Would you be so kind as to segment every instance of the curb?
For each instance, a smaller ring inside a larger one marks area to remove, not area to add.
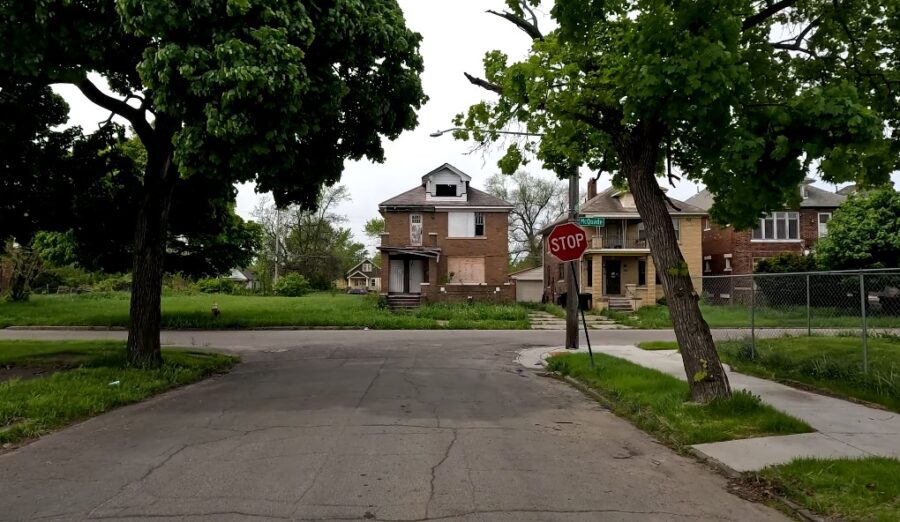
[[[49,331],[127,331],[127,327],[115,326],[79,326],[10,326],[3,328],[4,330],[17,331],[38,331],[42,330]]]

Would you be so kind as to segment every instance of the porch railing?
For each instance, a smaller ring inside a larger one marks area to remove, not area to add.
[[[627,238],[615,237],[605,238],[601,236],[596,236],[592,238],[591,248],[596,249],[649,249],[646,239]]]

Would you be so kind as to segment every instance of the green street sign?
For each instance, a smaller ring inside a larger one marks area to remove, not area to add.
[[[601,217],[579,217],[579,225],[584,226],[605,227],[605,218]]]

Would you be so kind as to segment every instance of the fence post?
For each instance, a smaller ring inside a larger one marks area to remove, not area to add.
[[[808,273],[806,276],[806,294],[807,328],[807,335],[811,337],[811,314],[810,291],[810,276]]]
[[[864,373],[868,374],[867,333],[867,317],[866,313],[867,303],[867,295],[865,289],[864,274],[860,272],[860,300],[861,308],[862,330],[863,360],[863,367]]]
[[[756,356],[755,337],[755,289],[754,274],[750,273],[751,311],[751,355],[754,360]]]

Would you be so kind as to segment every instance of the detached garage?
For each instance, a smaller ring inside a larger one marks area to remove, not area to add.
[[[510,279],[514,280],[516,284],[516,302],[541,302],[543,294],[543,267],[538,267],[513,273],[509,275]]]

